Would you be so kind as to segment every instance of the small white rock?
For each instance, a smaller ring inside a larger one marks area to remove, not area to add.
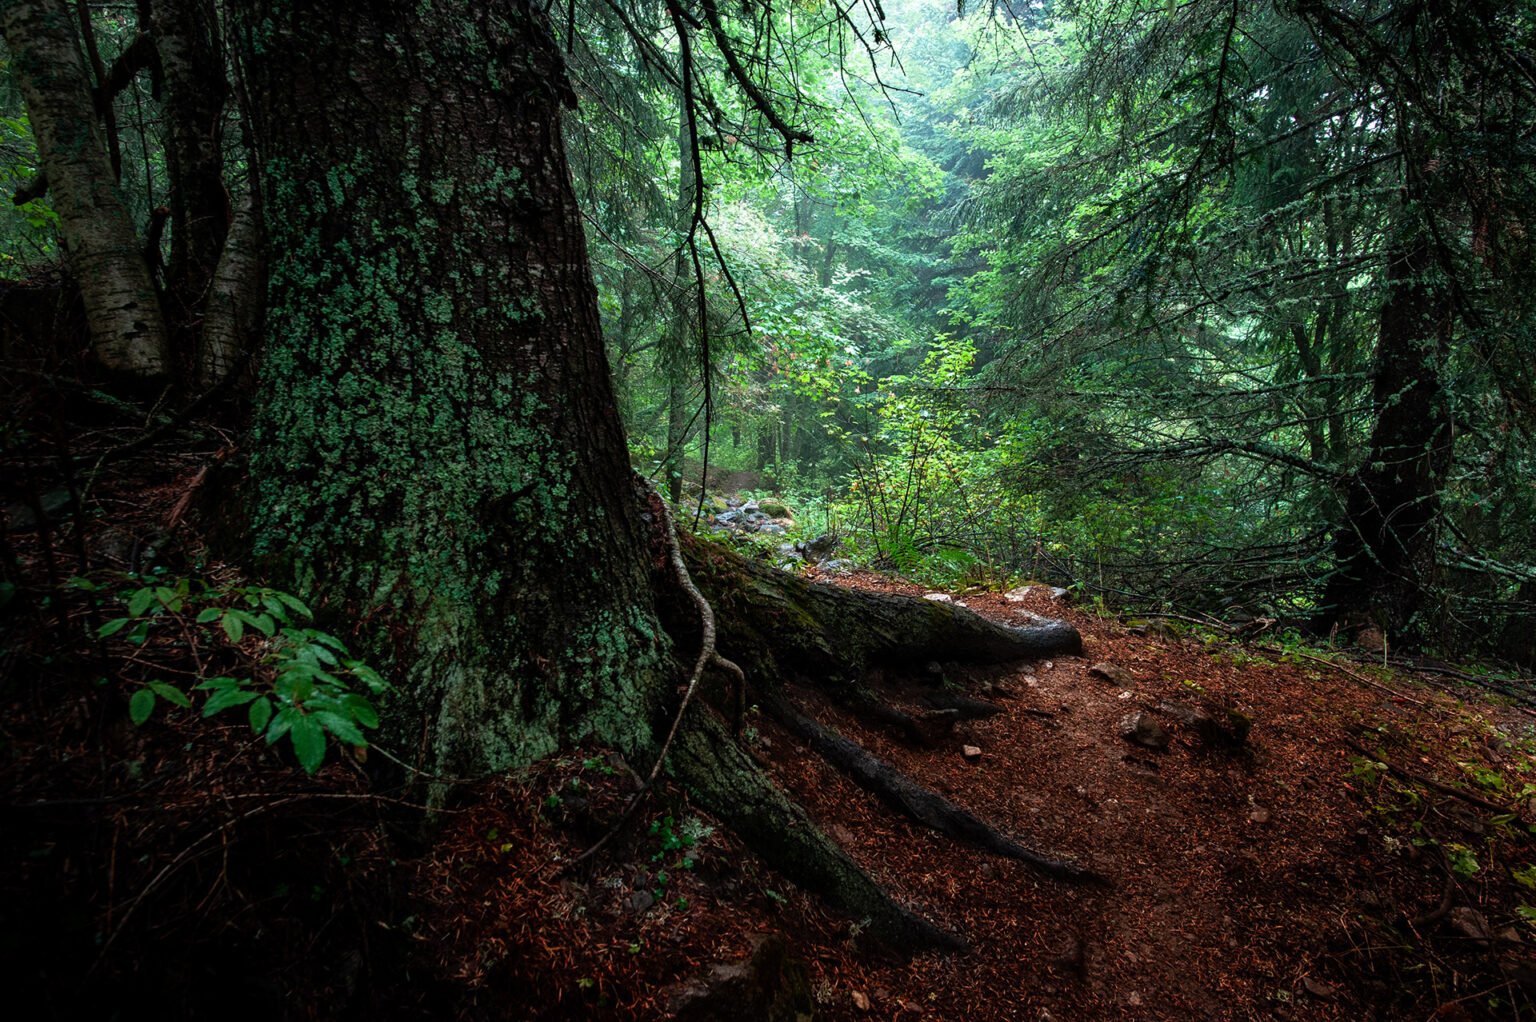
[[[926,593],[923,598],[934,602],[947,603],[953,602],[952,597],[947,593]]]

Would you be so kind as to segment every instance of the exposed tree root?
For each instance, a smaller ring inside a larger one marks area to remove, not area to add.
[[[922,746],[933,746],[952,731],[956,723],[963,719],[962,714],[952,709],[939,708],[915,715],[896,708],[862,687],[856,687],[846,698],[838,699],[839,703],[855,713],[861,718],[877,724],[911,744]]]
[[[718,546],[685,534],[681,538],[682,552],[695,582],[718,614],[720,647],[759,687],[784,677],[805,679],[845,699],[847,687],[856,686],[868,668],[879,665],[911,666],[931,660],[993,663],[1081,652],[1081,637],[1065,621],[1026,627],[1001,626],[957,605],[906,596],[850,590],[828,584],[814,584],[770,566],[752,562]]]
[[[917,783],[855,743],[835,733],[793,708],[787,700],[775,699],[765,709],[817,753],[897,811],[957,841],[1022,862],[1051,877],[1075,883],[1106,883],[1104,876],[1069,861],[1055,859],[1024,847],[967,811]]]
[[[879,725],[913,745],[934,746],[951,733],[956,724],[962,721],[985,718],[1002,712],[1001,708],[993,704],[956,693],[936,692],[923,695],[920,700],[929,708],[913,714],[895,707],[862,686],[858,686],[837,701],[861,718]]]
[[[913,951],[931,947],[961,949],[965,940],[942,930],[898,904],[837,845],[824,835],[802,809],[787,797],[729,737],[722,726],[711,715],[696,711],[687,717],[669,765],[700,805],[742,838],[756,853],[799,885],[823,897],[856,918],[867,920],[872,931],[897,949]]]
[[[790,879],[868,923],[873,933],[900,949],[964,947],[964,942],[896,903],[730,740],[721,723],[705,710],[687,711],[705,669],[714,664],[736,678],[740,693],[744,668],[761,700],[816,750],[901,812],[959,841],[1027,863],[1045,874],[1074,882],[1098,879],[1090,870],[1033,852],[790,708],[780,693],[785,679],[804,679],[825,688],[830,695],[924,742],[965,715],[978,716],[997,709],[974,699],[917,717],[880,702],[861,682],[869,666],[935,659],[992,662],[1075,652],[1082,648],[1079,634],[1064,622],[1019,629],[995,624],[963,608],[936,602],[812,584],[674,530],[664,505],[647,486],[647,504],[666,525],[666,577],[659,586],[682,591],[689,605],[673,607],[672,621],[695,609],[701,624],[700,649],[669,732],[661,743],[653,771],[613,829],[577,861],[586,860],[629,820],[664,762],[699,803]]]

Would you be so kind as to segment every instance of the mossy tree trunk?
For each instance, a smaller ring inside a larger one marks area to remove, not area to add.
[[[364,5],[256,0],[235,14],[231,39],[246,71],[271,267],[248,492],[256,549],[287,582],[362,623],[362,642],[400,685],[386,724],[386,742],[408,746],[427,770],[459,776],[510,768],[587,737],[611,744],[643,764],[654,761],[678,704],[673,691],[698,648],[698,607],[683,600],[655,499],[631,472],[601,339],[595,293],[561,140],[560,109],[571,100],[551,31],[530,0],[378,0]],[[946,936],[891,900],[736,747],[706,706],[694,702],[668,762],[697,798],[788,875],[901,942],[944,943]],[[802,630],[852,629],[859,597],[838,597],[724,554],[695,556],[722,608],[723,634],[744,650],[731,593],[778,591],[782,612],[752,634],[818,650],[852,674],[889,642],[903,654],[973,645],[986,656],[1018,654],[1017,638],[917,600],[877,608],[874,628],[849,657]],[[782,665],[759,655],[752,668],[776,677]]]
[[[262,207],[271,257],[250,494],[258,549],[295,582],[388,631],[378,649],[407,682],[395,709],[394,738],[419,740],[429,769],[459,775],[521,764],[588,735],[639,754],[673,671],[649,590],[649,526],[640,517],[602,345],[595,292],[560,136],[561,107],[572,99],[548,28],[527,3],[385,2],[363,4],[269,0],[242,6],[232,25],[248,78]]]

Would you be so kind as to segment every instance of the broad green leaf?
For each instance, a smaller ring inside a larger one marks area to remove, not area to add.
[[[318,722],[310,716],[300,715],[293,721],[290,733],[290,740],[302,768],[308,773],[313,774],[321,764],[324,758],[325,748],[324,732]]]
[[[241,619],[239,611],[231,609],[224,613],[222,619],[222,626],[230,642],[238,644],[242,640],[244,633],[244,623]]]
[[[377,713],[369,701],[363,696],[353,693],[349,693],[341,698],[351,716],[364,728],[376,728],[379,724],[379,719]]]
[[[223,608],[216,607],[207,607],[200,611],[196,618],[197,624],[207,624],[219,618],[223,612]]]
[[[364,664],[353,662],[349,664],[355,676],[375,693],[380,693],[389,688],[388,683],[372,668]]]
[[[208,717],[230,707],[241,705],[251,702],[259,697],[258,693],[246,689],[232,688],[226,688],[218,691],[209,698],[203,709],[203,716]]]
[[[130,718],[135,725],[142,725],[152,714],[156,699],[154,692],[147,688],[141,688],[130,698],[129,709]]]
[[[316,720],[326,730],[347,744],[354,746],[367,746],[367,740],[353,721],[338,713],[327,711],[319,711],[314,713],[310,719]]]
[[[312,630],[310,634],[314,641],[318,642],[330,647],[340,653],[346,653],[346,646],[342,641],[335,637],[326,633],[316,630]]]
[[[332,667],[340,666],[336,654],[329,649],[321,645],[315,644],[305,647],[305,652],[309,653],[320,662]]]
[[[292,707],[284,707],[276,713],[266,731],[265,738],[268,744],[272,744],[289,732],[294,722],[302,716],[299,710]]]
[[[250,703],[249,710],[249,721],[253,732],[259,735],[264,731],[274,715],[271,700],[263,696]]]
[[[148,686],[156,695],[177,706],[187,708],[191,706],[191,701],[186,694],[174,686],[164,681],[150,681]]]
[[[273,590],[270,595],[287,606],[306,619],[313,619],[313,613],[305,603],[290,594]]]
[[[128,608],[130,616],[137,617],[145,613],[156,598],[155,589],[146,587],[133,592],[128,601]]]
[[[130,624],[135,619],[128,617],[124,617],[111,620],[102,625],[97,632],[98,638],[107,638],[117,633]]]

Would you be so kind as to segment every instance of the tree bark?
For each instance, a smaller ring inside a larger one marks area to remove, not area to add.
[[[1335,536],[1336,569],[1326,588],[1324,601],[1335,622],[1362,617],[1373,620],[1393,636],[1409,636],[1424,629],[1419,617],[1435,567],[1435,534],[1440,515],[1441,493],[1450,464],[1452,435],[1449,402],[1440,378],[1453,322],[1450,302],[1431,282],[1439,267],[1428,233],[1421,227],[1388,255],[1387,296],[1382,308],[1373,379],[1374,423],[1364,463],[1350,482],[1344,519]]]
[[[237,211],[224,240],[217,267],[208,285],[196,360],[196,384],[204,390],[217,384],[238,367],[257,345],[262,307],[265,266],[262,258],[260,223],[254,195],[248,195]]]
[[[83,299],[94,357],[108,370],[141,379],[157,379],[170,369],[166,334],[159,302],[135,232],[117,188],[80,51],[72,15],[63,0],[15,0],[4,7],[1,27],[12,54],[59,224],[60,240]]]
[[[391,739],[411,742],[432,772],[463,776],[524,763],[588,736],[643,755],[674,670],[650,591],[650,525],[641,518],[604,354],[594,288],[560,134],[561,106],[573,100],[549,28],[527,2],[383,2],[360,5],[264,0],[236,11],[230,34],[247,70],[263,218],[272,258],[251,467],[255,549],[296,585],[376,626],[370,645],[404,682],[390,712]]]
[[[171,246],[166,278],[167,313],[183,371],[195,367],[194,343],[230,225],[230,209],[223,179],[222,122],[227,93],[223,40],[212,0],[151,0],[150,21],[163,79],[166,129],[166,156],[170,180]]]

